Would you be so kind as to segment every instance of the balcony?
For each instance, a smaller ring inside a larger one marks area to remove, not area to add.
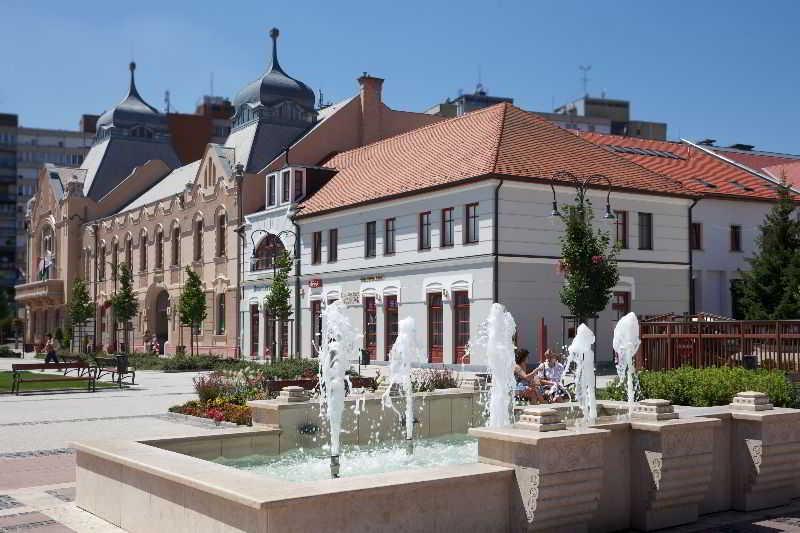
[[[19,303],[23,303],[31,305],[60,305],[64,303],[64,284],[62,279],[51,279],[49,280],[37,281],[15,286],[15,301]]]

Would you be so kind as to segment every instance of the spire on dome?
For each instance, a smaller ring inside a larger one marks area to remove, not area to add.
[[[278,59],[277,46],[277,42],[280,32],[278,28],[274,27],[269,31],[269,35],[272,41],[272,60],[271,65],[269,71],[278,71],[285,74],[280,65]]]
[[[129,96],[135,96],[141,99],[141,98],[136,88],[135,81],[135,77],[136,63],[132,60],[129,65],[130,75]]]

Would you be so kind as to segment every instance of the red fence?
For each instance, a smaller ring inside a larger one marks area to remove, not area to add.
[[[674,321],[644,322],[640,323],[641,348],[637,356],[637,365],[639,369],[658,370],[677,368],[684,365],[696,367],[743,365],[743,357],[753,356],[760,368],[777,368],[793,372],[800,372],[800,321],[722,321],[690,320],[686,321]]]

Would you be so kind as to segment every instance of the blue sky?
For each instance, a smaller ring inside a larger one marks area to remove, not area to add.
[[[633,119],[667,121],[669,138],[716,138],[720,146],[740,141],[771,150],[800,153],[798,92],[800,73],[798,68],[800,1],[704,1],[660,2],[615,0],[604,2],[499,0],[449,2],[408,0],[359,2],[326,0],[205,2],[149,1],[0,1],[3,29],[0,33],[0,112],[16,112],[25,126],[76,128],[81,113],[98,113],[120,101],[127,90],[128,62],[135,57],[139,90],[150,103],[162,110],[164,91],[170,89],[174,109],[190,112],[201,95],[208,93],[212,71],[215,93],[230,97],[264,70],[268,62],[268,28],[280,27],[280,63],[289,73],[335,101],[357,92],[356,78],[363,71],[385,78],[384,101],[394,108],[421,111],[449,96],[474,89],[479,71],[490,94],[510,96],[524,109],[547,111],[582,94],[578,65],[591,64],[589,93],[631,100]]]

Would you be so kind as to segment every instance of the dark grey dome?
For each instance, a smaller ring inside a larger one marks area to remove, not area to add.
[[[302,82],[291,77],[280,66],[277,55],[277,39],[280,33],[276,27],[269,32],[273,42],[272,57],[272,62],[266,73],[242,89],[233,100],[233,104],[236,109],[243,104],[264,105],[269,106],[284,101],[293,101],[305,108],[310,110],[314,109],[315,99],[314,91]]]
[[[103,113],[97,121],[97,129],[111,127],[126,127],[140,124],[143,125],[161,125],[163,122],[163,117],[156,109],[145,102],[136,89],[134,73],[136,66],[135,62],[131,62],[129,66],[130,70],[130,85],[128,94],[120,103]]]

